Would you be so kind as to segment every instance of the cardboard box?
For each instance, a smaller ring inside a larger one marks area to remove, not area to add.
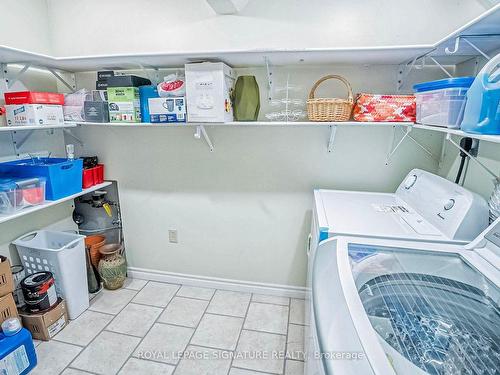
[[[109,104],[109,112],[110,122],[140,122],[141,120],[140,112],[139,91],[138,87],[110,87],[107,89]]]
[[[92,101],[103,101],[107,102],[108,101],[107,90],[92,90]]]
[[[109,115],[108,102],[104,101],[84,101],[84,113],[85,121],[90,122],[106,123],[109,122]]]
[[[108,87],[136,87],[148,85],[151,85],[151,81],[145,78],[133,75],[119,75],[113,76],[107,78]]]
[[[6,112],[7,124],[9,126],[23,126],[46,125],[64,125],[64,118],[62,106],[58,105],[34,104],[25,104],[21,105],[5,105]]]
[[[41,104],[64,105],[64,95],[59,93],[43,92],[23,91],[21,92],[10,92],[4,93],[5,103],[9,105],[18,104]]]
[[[108,84],[107,80],[97,80],[96,83],[96,90],[104,90],[108,88]]]
[[[97,74],[97,79],[100,80],[106,80],[110,77],[114,76],[114,71],[110,70],[106,70],[108,71],[98,71]]]
[[[236,77],[236,75],[232,68],[223,63],[214,63],[204,62],[204,63],[185,64],[187,111],[188,121],[193,122],[228,122],[233,121],[233,112],[231,96]]]
[[[14,291],[14,283],[12,274],[11,269],[11,265],[8,259],[4,256],[0,256],[0,297],[4,296]]]
[[[2,297],[0,297],[0,324],[4,321],[9,318],[18,317],[18,311],[13,297],[11,293],[8,294]]]
[[[38,340],[48,341],[64,328],[69,323],[68,315],[65,303],[60,297],[57,303],[49,310],[38,313],[29,313],[25,310],[20,310],[19,314],[22,320],[23,326],[30,331],[34,339],[40,339]]]
[[[171,123],[186,122],[186,104],[185,97],[173,97],[169,98],[149,98],[148,103],[150,115],[150,121],[153,123]]]

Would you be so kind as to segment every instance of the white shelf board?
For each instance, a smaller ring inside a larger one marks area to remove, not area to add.
[[[60,57],[56,57],[31,52],[0,45],[0,62],[21,64],[28,63],[40,67],[47,67],[72,72],[107,70],[139,69],[143,66],[149,68],[183,67],[186,62],[214,60],[223,61],[235,68],[243,67],[264,66],[266,57],[275,66],[283,65],[340,64],[398,64],[408,60],[415,56],[428,52],[434,47],[430,45],[390,46],[344,48],[285,49],[228,50],[224,51],[192,51],[157,53],[145,53]]]
[[[26,208],[16,212],[10,215],[0,215],[0,224],[35,212],[42,210],[46,208],[51,207],[64,202],[72,200],[78,197],[86,194],[106,187],[111,185],[111,182],[104,182],[104,183],[93,186],[78,193],[53,201],[47,201],[43,204]]]
[[[0,126],[0,132],[20,131],[35,130],[42,130],[59,129],[76,127],[77,125],[74,123],[70,123],[68,122],[63,125],[45,125],[23,126]]]
[[[433,56],[440,56],[442,64],[457,64],[479,54],[462,41],[459,52],[449,56],[445,51],[446,46],[453,49],[456,37],[460,35],[495,34],[500,34],[500,4],[497,4],[481,15],[434,44],[363,47],[341,48],[268,49],[207,51],[181,51],[102,55],[72,56],[61,56],[57,57],[28,51],[0,45],[0,63],[11,63],[22,64],[29,63],[33,66],[52,68],[72,72],[104,70],[121,70],[126,69],[182,67],[185,63],[203,60],[214,60],[223,61],[234,67],[264,66],[267,57],[272,65],[321,64],[389,64],[396,65],[410,61],[414,58],[429,53]],[[487,53],[500,48],[500,37],[492,35],[488,38],[472,38],[471,40]]]
[[[463,137],[467,137],[480,140],[485,141],[496,143],[500,143],[500,135],[487,135],[468,133],[458,129],[454,129],[442,127],[425,125],[419,124],[415,124],[413,127],[417,129],[421,129],[426,130],[438,132],[442,133],[455,135]]]
[[[410,126],[414,123],[406,122],[358,122],[354,121],[342,122],[311,122],[307,121],[297,122],[291,122],[275,121],[271,122],[267,121],[256,121],[252,122],[240,122],[210,123],[207,122],[199,123],[190,122],[186,123],[101,123],[85,122],[71,123],[76,124],[83,128],[87,126],[100,127],[111,127],[132,128],[136,129],[145,128],[162,128],[185,127],[194,127],[202,125],[206,127],[291,127],[316,127],[339,126],[346,126],[350,127],[354,126],[361,127],[381,127],[404,126]]]

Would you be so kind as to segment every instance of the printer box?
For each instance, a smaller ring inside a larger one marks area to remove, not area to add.
[[[64,125],[64,118],[62,106],[58,105],[32,104],[24,104],[20,105],[5,105],[7,124],[9,126],[22,126],[45,125]]]
[[[186,102],[185,97],[165,97],[161,98],[149,98],[148,101],[150,115],[150,119],[151,123],[171,123],[186,122]]]
[[[23,309],[19,311],[23,326],[30,331],[34,339],[48,341],[51,339],[65,327],[69,322],[67,310],[64,300],[59,298],[56,304],[48,310],[36,313],[30,313]]]
[[[107,91],[109,104],[109,112],[110,122],[141,122],[139,96],[139,89],[136,87],[108,87]]]
[[[0,256],[0,297],[4,296],[14,291],[14,287],[13,276],[11,270],[11,265],[8,259],[4,256]]]
[[[104,101],[84,101],[84,113],[85,121],[88,122],[106,123],[109,122],[109,115],[108,102]]]
[[[235,81],[236,75],[233,69],[227,65],[221,62],[216,63],[205,62],[201,63],[185,64],[186,89],[187,113],[189,122],[229,122],[233,121],[233,110],[231,98]]]

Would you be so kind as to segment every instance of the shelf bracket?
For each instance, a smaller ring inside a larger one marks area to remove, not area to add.
[[[20,149],[24,144],[31,136],[34,132],[34,130],[30,130],[25,134],[19,138],[17,138],[18,132],[19,131],[11,131],[11,138],[14,151],[14,153],[19,157]]]
[[[76,88],[75,84],[72,85],[67,82],[60,74],[53,69],[51,68],[47,68],[47,69],[57,79],[72,92],[76,92]]]
[[[392,157],[407,137],[409,139],[413,142],[427,154],[433,159],[439,163],[439,160],[428,148],[424,146],[418,141],[410,134],[413,128],[411,126],[407,126],[404,133],[402,137],[398,142],[395,147],[392,147],[394,140],[395,136],[393,133],[392,139],[390,145],[390,149],[387,156],[385,165],[389,164]],[[395,132],[396,127],[393,127],[393,132]]]
[[[26,63],[20,71],[11,79],[9,79],[7,84],[8,88],[11,88],[20,78],[31,66],[31,63]]]
[[[457,143],[453,140],[450,133],[446,133],[446,140],[447,140],[453,145],[468,156],[470,160],[472,160],[484,170],[493,177],[494,181],[499,182],[500,182],[500,177],[496,174],[479,160],[478,159],[463,148]]]
[[[488,60],[492,59],[491,58],[490,56],[485,53],[475,45],[475,44],[468,40],[468,38],[464,36],[457,36],[455,40],[454,46],[452,50],[448,47],[445,48],[445,53],[448,55],[452,55],[458,52],[460,44],[461,39],[465,42],[477,52],[482,55],[482,56]]]
[[[84,147],[84,143],[80,138],[76,136],[68,129],[63,129],[64,134],[68,135],[69,136],[75,140],[81,147]]]
[[[430,56],[426,56],[430,59],[450,78],[453,78],[453,75],[437,61],[434,57]]]
[[[269,58],[265,55],[264,59],[266,67],[267,78],[268,96],[268,100],[271,101],[272,99],[273,89],[274,85],[273,80],[273,71]]]
[[[204,139],[208,146],[209,146],[210,152],[212,152],[214,151],[214,147],[212,142],[208,135],[204,126],[202,125],[198,125],[195,132],[194,137],[197,139],[201,139],[201,137],[202,135]]]
[[[333,152],[333,147],[336,135],[337,129],[337,125],[334,125],[330,126],[330,135],[327,149],[329,154],[330,153]]]

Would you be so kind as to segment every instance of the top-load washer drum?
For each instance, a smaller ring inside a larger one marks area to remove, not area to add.
[[[500,218],[469,245],[446,244],[347,237],[332,238],[319,245],[313,271],[313,311],[317,321],[314,329],[315,345],[319,354],[315,356],[316,374],[369,375],[413,374],[452,375],[500,375]]]

